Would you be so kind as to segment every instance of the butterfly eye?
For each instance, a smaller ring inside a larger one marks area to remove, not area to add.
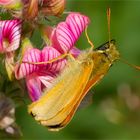
[[[109,47],[109,42],[106,43],[98,47],[96,50],[99,50],[104,51],[108,49]]]
[[[103,44],[96,49],[96,50],[100,50],[104,51],[110,48],[110,44],[115,44],[115,40],[111,40],[109,45],[109,41]]]

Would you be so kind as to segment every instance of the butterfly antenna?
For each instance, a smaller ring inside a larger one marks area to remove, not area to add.
[[[110,28],[111,16],[111,10],[109,7],[107,10],[107,17],[108,31],[109,43],[110,45],[111,38],[110,40],[111,36]],[[122,58],[120,58],[120,61],[130,66],[131,67],[136,68],[134,69],[140,70],[140,66],[135,65],[128,62],[124,59]]]
[[[88,42],[92,48],[93,50],[94,46],[88,35],[87,28],[86,26],[85,33],[86,37]]]
[[[107,18],[108,30],[109,43],[110,44],[111,33],[110,32],[110,21],[111,13],[111,9],[109,7],[107,10]]]
[[[120,58],[120,61],[130,66],[131,67],[136,68],[134,69],[140,70],[140,66],[135,65],[128,62],[124,59],[122,58]]]

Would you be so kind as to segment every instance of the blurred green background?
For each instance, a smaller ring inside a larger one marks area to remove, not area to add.
[[[77,111],[74,117],[68,126],[62,130],[58,132],[50,132],[44,127],[38,124],[27,112],[27,106],[22,106],[17,108],[16,115],[17,121],[23,133],[23,137],[19,138],[20,140],[37,139],[69,139],[67,140],[76,139],[140,139],[140,72],[118,61],[113,66],[103,80],[97,85],[92,89],[93,97],[93,103],[87,107]],[[88,31],[90,37],[96,47],[108,41],[108,35],[107,22],[106,11],[109,6],[111,9],[111,38],[115,39],[118,49],[120,52],[122,57],[126,59],[129,62],[135,64],[140,65],[140,1],[124,1],[126,0],[116,1],[112,0],[108,1],[100,0],[96,1],[92,0],[67,0],[67,4],[66,11],[77,11],[82,13],[90,17],[91,22],[89,26]],[[90,47],[85,38],[83,34],[76,46],[80,48],[86,48]]]

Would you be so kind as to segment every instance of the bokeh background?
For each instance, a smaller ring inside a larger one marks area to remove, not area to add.
[[[34,139],[69,139],[67,140],[76,139],[140,139],[140,71],[136,70],[129,66],[119,61],[113,65],[113,66],[103,80],[94,87],[92,89],[90,94],[93,94],[93,102],[88,106],[78,110],[75,115],[73,119],[67,127],[62,130],[58,132],[50,132],[44,127],[38,124],[27,112],[27,108],[28,102],[24,105],[17,108],[16,111],[16,121],[20,127],[23,133],[22,137],[17,139],[23,140]],[[135,64],[140,65],[140,1],[130,0],[128,1],[124,0],[116,1],[112,0],[108,1],[100,0],[97,1],[93,0],[67,0],[66,11],[78,11],[90,17],[91,21],[88,29],[88,33],[91,39],[96,47],[108,41],[108,35],[107,22],[106,11],[109,6],[111,9],[111,38],[115,39],[117,47],[120,52],[122,58],[124,58],[129,62]],[[88,48],[90,47],[84,35],[83,34],[77,43],[76,46],[82,49]],[[40,41],[37,34],[35,34],[32,40],[35,40],[38,45]]]

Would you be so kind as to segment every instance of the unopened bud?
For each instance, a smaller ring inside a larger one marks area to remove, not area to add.
[[[65,6],[65,0],[42,0],[41,5],[41,13],[45,15],[49,15],[58,16],[62,14],[64,10]]]

